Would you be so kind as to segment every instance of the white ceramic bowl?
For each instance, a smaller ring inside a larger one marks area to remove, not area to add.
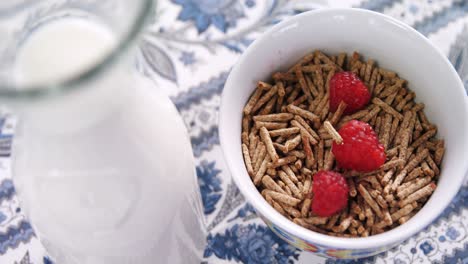
[[[468,167],[468,110],[465,92],[461,81],[447,58],[423,36],[409,26],[387,16],[370,11],[355,9],[322,9],[301,14],[278,24],[260,37],[247,49],[231,72],[224,88],[222,99],[220,117],[220,137],[224,155],[233,178],[241,192],[275,233],[296,247],[326,256],[340,258],[354,258],[370,256],[392,248],[430,224],[444,209],[459,190]],[[244,165],[241,149],[241,127],[242,109],[259,80],[268,80],[272,72],[288,68],[304,55],[318,48],[328,53],[349,52],[357,51],[377,61],[380,66],[396,71],[401,77],[409,81],[409,86],[417,95],[417,101],[424,102],[426,106],[425,110],[428,118],[438,126],[438,135],[446,141],[446,152],[437,189],[424,207],[408,222],[390,231],[365,238],[339,238],[313,232],[293,223],[275,211],[263,198],[257,190],[248,175]]]

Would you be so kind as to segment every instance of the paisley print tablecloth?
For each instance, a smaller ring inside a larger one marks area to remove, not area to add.
[[[153,14],[151,24],[139,45],[136,64],[140,72],[152,80],[158,89],[163,89],[169,94],[184,120],[190,133],[204,208],[208,231],[206,248],[203,253],[205,263],[399,263],[468,263],[468,183],[463,187],[447,209],[432,225],[396,248],[374,257],[351,261],[341,261],[322,258],[293,248],[275,236],[255,214],[252,208],[244,199],[232,181],[223,159],[219,143],[217,123],[221,92],[230,69],[237,59],[253,40],[272,25],[291,16],[311,9],[331,7],[355,7],[368,9],[387,14],[409,24],[426,36],[447,55],[468,88],[468,0],[350,0],[346,1],[322,0],[161,0]],[[9,113],[3,113],[1,120],[0,147],[0,263],[45,264],[51,263],[29,224],[22,215],[10,176],[9,167],[10,145],[13,134],[14,119]]]

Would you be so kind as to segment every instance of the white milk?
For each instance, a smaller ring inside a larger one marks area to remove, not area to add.
[[[13,171],[15,182],[24,210],[49,253],[60,263],[184,263],[199,262],[199,250],[203,247],[204,234],[199,224],[200,207],[190,145],[182,122],[168,97],[135,76],[123,65],[115,65],[102,77],[78,88],[76,93],[25,107],[19,123],[13,151],[14,158]],[[111,31],[100,25],[83,20],[70,18],[52,22],[38,29],[24,44],[17,59],[16,75],[18,83],[29,84],[50,81],[58,81],[78,72],[100,59],[116,45],[116,40]]]

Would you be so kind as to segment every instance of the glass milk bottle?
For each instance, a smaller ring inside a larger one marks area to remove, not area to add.
[[[147,18],[154,9],[153,0],[93,0],[31,1],[17,0],[0,4],[0,102],[12,108],[18,118],[12,153],[12,174],[22,207],[40,240],[56,263],[102,264],[136,263],[200,263],[205,236],[202,221],[202,214],[191,149],[184,125],[167,96],[136,73],[131,52]]]

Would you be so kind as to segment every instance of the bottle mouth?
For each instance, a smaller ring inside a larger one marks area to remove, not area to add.
[[[6,84],[0,84],[0,99],[15,101],[20,101],[51,97],[64,94],[82,88],[81,84],[93,79],[100,75],[110,66],[117,62],[131,46],[142,30],[145,23],[155,7],[154,0],[143,0],[141,5],[137,12],[133,21],[129,26],[129,30],[122,35],[116,45],[111,49],[101,58],[80,72],[62,80],[27,85],[19,87],[14,85]]]

